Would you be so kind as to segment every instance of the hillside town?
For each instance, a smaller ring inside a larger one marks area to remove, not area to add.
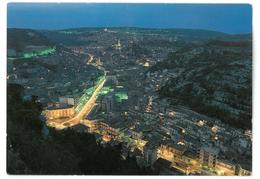
[[[188,68],[200,69],[203,77],[204,67],[203,61],[198,61],[191,67],[182,65],[171,67],[169,55],[181,53],[178,63],[182,63],[186,60],[196,58],[200,55],[212,55],[226,53],[238,53],[236,44],[228,50],[219,49],[211,52],[204,39],[198,36],[191,38],[185,33],[172,33],[154,30],[136,29],[111,29],[107,28],[93,29],[85,29],[41,32],[46,38],[51,39],[55,36],[55,50],[49,50],[53,46],[26,45],[23,52],[19,52],[14,48],[8,48],[8,67],[7,82],[19,84],[25,88],[24,99],[31,99],[33,94],[38,97],[38,101],[45,107],[42,113],[47,129],[51,127],[60,130],[72,129],[80,133],[90,133],[94,135],[97,142],[104,146],[115,146],[119,144],[123,146],[121,153],[123,159],[134,155],[139,166],[151,167],[155,171],[162,175],[209,175],[244,176],[251,175],[252,169],[252,132],[250,128],[245,129],[234,126],[220,118],[203,113],[185,104],[193,102],[193,95],[184,92],[192,76],[187,73],[193,73],[193,78],[196,79],[193,71]],[[231,101],[236,104],[236,100],[229,96],[236,96],[236,92],[226,97],[221,97],[222,92],[217,96],[222,99],[221,105],[227,105],[225,109],[230,109],[235,121],[243,114],[247,114],[245,118],[251,115],[250,111],[251,105],[250,99],[246,99],[242,107],[231,106]],[[236,68],[230,78],[224,78],[231,81],[236,80],[237,86],[229,86],[230,92],[243,86],[251,72],[251,64],[249,60],[244,62],[240,59],[234,59],[232,65],[242,65],[246,66],[241,79],[237,79]],[[196,81],[197,86],[191,88],[192,93],[200,95],[201,102],[207,103],[207,88],[203,84]],[[72,45],[68,45],[67,36],[76,38]],[[195,44],[193,50],[184,50],[188,43]],[[165,95],[162,91],[168,89],[167,94],[175,93],[173,97]],[[84,45],[79,42],[87,36],[88,37]],[[244,59],[249,59],[253,56],[247,55]],[[186,98],[180,99],[174,96],[183,96]],[[250,46],[245,52],[251,53]],[[29,32],[29,36],[33,36],[35,32]],[[219,77],[213,77],[220,80],[217,83],[223,79]],[[49,53],[42,53],[47,49]],[[183,95],[180,90],[174,89],[183,89]],[[235,40],[230,37],[230,42]],[[216,89],[214,95],[218,94]],[[221,68],[218,74],[222,73]],[[171,82],[177,79],[176,83]],[[185,103],[181,100],[185,99]]]

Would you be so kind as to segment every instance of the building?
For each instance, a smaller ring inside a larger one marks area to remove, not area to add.
[[[252,131],[250,130],[246,130],[244,133],[245,136],[248,136],[252,141]]]
[[[106,111],[108,112],[112,112],[114,108],[114,99],[112,95],[110,95],[106,97]]]
[[[184,152],[181,159],[183,159],[181,160],[189,164],[197,164],[197,157],[196,152],[190,151],[192,150],[188,150]]]
[[[75,101],[73,97],[59,97],[59,102],[63,104],[67,104],[75,106],[73,105],[75,105]]]
[[[105,96],[101,101],[101,110],[106,112],[108,113],[113,111],[114,107],[114,99],[112,95],[107,95],[109,96]]]
[[[236,166],[235,174],[239,176],[251,176],[251,167],[247,165],[240,165],[240,164]]]
[[[81,124],[86,125],[84,126],[88,127],[88,132],[92,133],[93,132],[96,130],[98,125],[97,125],[99,120],[93,120],[85,118],[84,120],[81,120]]]
[[[159,173],[159,175],[183,175],[183,173],[172,167],[172,163],[170,161],[160,158],[158,158],[154,164],[153,168],[156,173]]]
[[[108,135],[112,137],[113,138],[117,137],[119,134],[120,129],[112,127],[104,121],[97,121],[99,122],[95,125],[97,125],[97,129],[101,131],[102,131],[103,134],[108,136]]]
[[[117,85],[118,85],[118,81],[116,75],[108,75],[107,78],[106,84]]]
[[[210,167],[216,167],[217,159],[219,151],[219,150],[212,147],[205,146],[201,147],[198,151],[198,157],[199,161],[202,165],[206,165]]]
[[[184,152],[181,159],[178,161],[181,161],[185,163],[186,164],[188,165],[182,165],[183,167],[182,166],[182,171],[187,174],[191,174],[191,173],[193,174],[197,172],[199,167],[198,163],[197,158],[196,152],[189,150],[188,150]],[[181,165],[178,165],[181,163],[177,164],[178,167],[177,168],[181,169]]]
[[[48,120],[60,118],[70,118],[74,116],[75,112],[74,106],[72,105],[67,104],[55,103],[55,104],[48,106],[45,112],[45,115],[47,119]]]
[[[138,140],[138,139],[142,139],[143,135],[142,131],[137,132],[132,130],[131,129],[131,134],[132,138]]]
[[[216,167],[218,175],[234,176],[235,174],[236,169],[236,165],[228,161],[224,160],[217,160]]]
[[[144,158],[146,166],[152,166],[155,162],[157,159],[157,145],[149,141],[149,143],[148,141],[144,147]]]
[[[117,43],[117,44],[114,45],[115,49],[120,50],[121,50],[122,46],[120,40],[120,38]]]
[[[173,143],[169,141],[163,141],[163,142],[160,146],[158,152],[158,156],[169,161],[173,161],[177,159],[180,159],[183,154],[186,150],[185,146]]]

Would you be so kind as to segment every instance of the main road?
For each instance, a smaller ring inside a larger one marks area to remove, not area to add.
[[[83,118],[88,115],[91,111],[95,104],[97,97],[97,96],[99,92],[102,88],[106,80],[106,78],[105,78],[101,80],[94,91],[92,95],[80,111],[74,117],[64,121],[59,122],[55,122],[57,123],[50,125],[58,129],[63,129],[67,127],[73,126],[79,124],[81,119],[85,119]]]

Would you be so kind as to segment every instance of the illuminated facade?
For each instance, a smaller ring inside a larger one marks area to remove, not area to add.
[[[219,150],[208,147],[202,147],[198,152],[198,156],[199,160],[202,165],[206,165],[210,167],[215,167],[217,162],[218,151]]]
[[[103,131],[104,136],[105,135],[109,135],[114,138],[119,135],[119,129],[114,129],[116,128],[111,127],[107,124],[103,122],[98,122],[97,126],[98,130]]]
[[[75,112],[74,106],[72,105],[65,105],[55,104],[55,105],[48,107],[46,111],[45,112],[46,117],[48,120],[60,118],[70,118],[74,116]]]
[[[218,160],[217,159],[216,168],[218,175],[234,176],[235,174],[236,169],[236,165],[233,164],[229,162],[220,160]]]
[[[144,150],[145,144],[146,146],[147,141],[141,139],[137,139],[136,142],[136,146],[139,150],[143,152]]]
[[[236,175],[241,176],[250,176],[251,175],[251,171],[244,168],[243,169],[241,165],[238,165],[236,168],[236,173],[235,171]]]
[[[91,120],[86,119],[79,121],[84,125],[88,127],[89,127],[89,132],[94,132],[97,128],[97,120]]]
[[[171,161],[173,160],[174,156],[173,150],[170,150],[172,149],[168,146],[166,145],[161,145],[159,149],[158,150],[158,157],[166,160]]]

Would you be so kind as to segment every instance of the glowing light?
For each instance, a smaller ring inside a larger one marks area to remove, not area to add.
[[[23,54],[23,58],[28,59],[34,57],[42,56],[46,56],[50,54],[52,54],[56,52],[56,47],[52,47],[54,48],[48,48],[44,50],[39,51],[35,51],[26,53]]]
[[[169,116],[172,117],[173,117],[177,114],[174,112],[169,112]]]
[[[82,32],[74,31],[59,31],[59,33],[69,35],[75,35],[82,34]]]
[[[181,145],[185,145],[185,143],[180,141],[176,144]]]
[[[104,95],[110,93],[108,92],[112,92],[115,90],[113,89],[112,88],[108,86],[104,86],[100,91],[98,95]]]
[[[204,126],[204,121],[200,120],[197,122],[197,125],[200,127]]]
[[[128,96],[126,92],[117,92],[115,95],[117,103],[118,102],[122,102],[122,100],[127,100],[128,98]]]
[[[103,135],[102,137],[103,141],[107,142],[111,141],[112,137],[109,135]]]
[[[212,132],[216,133],[218,131],[218,127],[216,126],[214,126],[211,128]]]
[[[148,62],[145,62],[144,67],[149,67],[150,66]]]

